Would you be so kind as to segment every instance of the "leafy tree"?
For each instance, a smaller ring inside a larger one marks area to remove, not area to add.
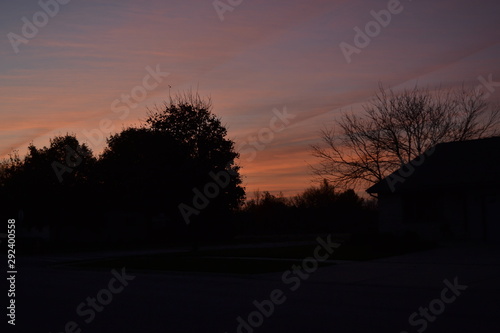
[[[149,218],[156,214],[164,213],[169,221],[186,226],[179,207],[182,203],[191,206],[196,234],[221,233],[228,227],[230,214],[243,203],[245,195],[239,171],[235,161],[239,154],[234,151],[234,142],[227,138],[227,130],[212,112],[210,101],[204,101],[197,95],[187,93],[171,99],[163,107],[150,112],[143,126],[127,128],[107,138],[107,146],[99,158],[95,158],[88,146],[79,143],[74,135],[58,136],[50,140],[49,147],[38,148],[32,144],[28,148],[28,154],[22,159],[16,154],[0,163],[0,195],[15,214],[20,209],[24,209],[27,220],[34,224],[60,226],[66,223],[97,223],[106,221],[103,213],[114,210],[133,211]],[[197,195],[202,192],[205,196],[206,206],[199,208]],[[98,219],[91,219],[92,214],[102,216]],[[206,193],[207,184],[212,187],[210,193]],[[218,186],[216,195],[212,195],[214,186]]]
[[[235,164],[235,160],[239,155],[234,148],[234,142],[227,138],[227,129],[222,124],[220,119],[212,113],[212,105],[210,100],[202,100],[198,94],[188,92],[173,98],[161,108],[149,111],[146,121],[147,126],[153,131],[167,135],[175,141],[183,151],[187,152],[189,159],[188,167],[182,177],[186,191],[182,197],[187,197],[189,202],[192,202],[193,188],[197,186],[202,192],[205,185],[213,181],[209,173],[227,172],[230,177],[230,181],[228,185],[220,189],[220,194],[210,204],[210,208],[206,211],[224,211],[237,209],[243,202],[245,197],[244,190],[241,186],[242,181],[238,172],[240,167]]]
[[[297,195],[292,199],[295,206],[305,208],[321,208],[330,207],[335,203],[337,199],[337,195],[333,186],[325,179],[324,179],[320,187],[311,187],[307,189],[302,193]]]
[[[194,225],[198,233],[219,232],[227,225],[227,221],[232,211],[240,206],[244,199],[244,190],[241,186],[241,180],[235,160],[239,156],[234,150],[234,142],[226,138],[227,130],[213,113],[210,101],[204,101],[199,96],[189,92],[170,99],[168,103],[149,111],[147,118],[142,126],[128,128],[117,134],[111,136],[107,141],[107,146],[100,158],[98,165],[99,182],[105,189],[106,193],[113,193],[114,201],[119,207],[134,207],[152,214],[163,212],[173,221],[185,223],[185,217],[188,216],[187,222]],[[214,184],[214,176],[223,172],[228,182],[218,186],[216,195],[208,195],[204,192],[208,184]],[[204,196],[202,209],[198,206],[199,193]]]
[[[258,190],[254,192],[254,197],[247,202],[243,208],[241,215],[245,221],[245,228],[252,233],[257,233],[257,234],[292,232],[291,228],[293,223],[290,218],[291,214],[290,206],[290,202],[281,192],[277,195],[274,195],[267,191],[261,192]]]
[[[23,163],[17,151],[12,152],[14,153],[9,154],[9,157],[0,161],[0,189],[6,187],[16,176],[20,171],[23,165]]]
[[[112,202],[114,207],[121,209],[133,207],[154,214],[163,210],[172,210],[182,184],[179,175],[188,169],[188,159],[187,154],[170,135],[142,127],[138,128],[130,127],[117,134],[113,135],[107,139],[107,146],[100,157],[96,170],[98,180],[103,187],[103,192],[107,194],[108,200]]]
[[[2,218],[11,218],[17,213],[19,202],[17,201],[19,197],[20,191],[16,184],[20,178],[23,165],[23,162],[16,150],[8,156],[10,157],[0,160],[0,199],[4,208],[2,212]]]
[[[262,192],[256,191],[253,198],[249,200],[240,213],[240,219],[242,223],[242,228],[247,232],[256,234],[297,233],[351,231],[359,227],[361,223],[373,224],[372,213],[365,201],[361,198],[351,189],[340,192],[336,192],[334,187],[325,179],[319,187],[313,186],[291,198],[285,198],[281,193],[274,195],[267,191]]]
[[[273,195],[268,191],[260,192],[260,190],[256,190],[254,193],[254,198],[250,199],[246,204],[245,209],[254,209],[261,210],[270,209],[274,209],[277,207],[284,207],[289,204],[289,200],[283,196],[283,193],[281,192],[277,195]]]
[[[209,163],[218,167],[225,167],[228,162],[234,161],[238,156],[234,149],[234,142],[226,138],[227,134],[227,129],[221,124],[221,120],[212,113],[212,105],[210,100],[202,100],[199,95],[189,92],[173,98],[161,108],[156,107],[156,110],[149,110],[146,122],[149,127],[153,130],[168,134],[181,146],[189,152],[190,157],[201,162]]]
[[[9,160],[3,162],[1,179],[2,197],[9,202],[9,208],[16,211],[22,209],[27,219],[26,223],[34,225],[56,225],[70,222],[75,223],[83,217],[82,210],[90,201],[88,184],[91,171],[95,163],[95,159],[92,155],[92,151],[84,144],[80,144],[74,135],[67,134],[51,139],[49,147],[38,148],[32,144],[28,145],[28,154],[22,159],[17,155],[11,156]]]

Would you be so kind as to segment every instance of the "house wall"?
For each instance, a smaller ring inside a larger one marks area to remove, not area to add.
[[[389,232],[402,237],[405,233],[412,232],[418,234],[422,239],[429,240],[439,240],[442,236],[442,218],[437,216],[436,209],[442,210],[440,206],[435,204],[435,198],[430,199],[422,195],[412,195],[386,194],[381,194],[379,197],[379,208],[380,212],[379,231],[382,233]],[[429,203],[433,203],[431,208]]]
[[[468,197],[462,193],[432,193],[404,194],[406,195],[393,194],[379,195],[380,217],[379,227],[380,232],[391,232],[399,236],[407,232],[413,232],[418,234],[422,239],[438,241],[446,238],[457,239],[464,239],[469,238],[467,227],[467,222],[469,218],[466,214],[477,215],[476,205],[472,203],[468,203]],[[482,230],[474,230],[475,233],[481,234]]]
[[[448,193],[445,195],[443,195],[442,206],[443,207],[442,214],[443,223],[449,227],[448,234],[444,233],[443,236],[448,237],[455,239],[465,239],[469,238],[467,231],[466,207],[467,197],[464,193]]]
[[[489,241],[500,241],[500,194],[487,194],[483,196],[484,204],[483,202],[484,211],[485,233],[486,231],[485,239]]]
[[[406,232],[415,232],[422,238],[428,240],[457,239],[468,239],[480,241],[500,241],[500,193],[480,191],[466,191],[455,193],[434,193],[430,196],[424,195],[409,195],[403,196],[396,194],[380,194],[379,199],[380,216],[379,231],[383,233],[391,232],[398,236],[402,235]],[[430,207],[429,202],[438,202],[437,206]]]
[[[482,201],[482,197],[479,193],[475,192],[470,192],[467,196],[466,200],[465,211],[467,227],[468,232],[470,239],[475,240],[484,240],[485,230],[483,222]]]
[[[379,230],[381,233],[392,232],[397,234],[403,229],[402,222],[402,200],[400,196],[391,194],[380,194],[378,198],[379,212]]]
[[[494,193],[494,191],[483,191],[479,192],[472,192],[468,195],[466,208],[467,212],[467,225],[471,239],[475,240],[500,241],[500,193]]]

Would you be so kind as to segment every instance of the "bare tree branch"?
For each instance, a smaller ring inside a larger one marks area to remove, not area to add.
[[[364,105],[364,114],[360,116],[352,114],[343,114],[336,124],[341,134],[336,133],[333,128],[321,130],[321,144],[311,145],[312,155],[319,159],[319,165],[313,168],[313,173],[322,179],[326,179],[339,188],[355,187],[359,185],[370,185],[380,181],[400,167],[410,162],[438,143],[476,139],[499,134],[500,107],[490,105],[486,100],[484,91],[463,88],[452,90],[440,90],[436,92],[416,87],[398,93],[379,85],[379,90],[372,102]]]

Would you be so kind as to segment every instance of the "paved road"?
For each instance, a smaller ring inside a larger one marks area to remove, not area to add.
[[[455,332],[498,332],[500,315],[500,249],[483,246],[463,246],[459,248],[445,248],[367,262],[346,262],[314,270],[306,279],[292,273],[283,278],[283,273],[274,273],[242,276],[213,274],[140,271],[125,270],[125,275],[135,276],[134,280],[121,275],[121,267],[116,267],[115,276],[110,270],[97,271],[74,269],[52,265],[59,262],[85,258],[83,254],[75,255],[20,258],[17,285],[17,323],[15,332],[124,332],[221,332],[396,332]],[[102,301],[109,302],[97,311],[87,304],[87,298],[99,295]],[[420,307],[425,308],[433,305],[436,315],[429,311],[427,315],[418,313]],[[255,301],[262,305],[264,314],[256,313]],[[93,258],[106,256],[110,253],[95,253]],[[271,312],[269,299],[276,301]],[[415,312],[412,327],[408,318]],[[248,316],[255,327],[248,324]],[[237,322],[238,316],[246,323]]]

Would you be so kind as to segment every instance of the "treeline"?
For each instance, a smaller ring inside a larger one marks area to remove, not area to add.
[[[162,107],[150,110],[144,123],[139,126],[126,128],[107,138],[107,143],[102,153],[96,157],[88,144],[79,142],[75,135],[68,134],[51,138],[49,146],[40,148],[31,143],[24,158],[15,153],[0,162],[0,188],[1,216],[3,220],[14,218],[18,220],[16,226],[26,247],[49,243],[63,248],[85,244],[105,246],[121,245],[134,247],[155,244],[161,245],[188,242],[198,243],[208,240],[226,240],[238,235],[274,235],[328,232],[353,232],[371,230],[374,226],[374,210],[370,202],[358,197],[353,190],[338,192],[326,181],[319,187],[313,187],[292,198],[287,198],[264,192],[247,201],[236,161],[239,155],[234,149],[234,142],[228,139],[226,129],[211,111],[210,101],[201,100],[198,95],[186,94],[172,99]]]
[[[302,193],[290,198],[286,198],[282,194],[274,195],[266,191],[262,192],[258,191],[254,193],[254,197],[247,202],[238,213],[241,233],[251,235],[274,234],[319,233],[337,232],[342,233],[369,233],[376,232],[376,222],[377,216],[376,201],[362,198],[352,190],[337,191],[328,181],[324,180],[320,186],[307,189]]]
[[[198,95],[186,94],[172,99],[162,107],[149,111],[147,119],[140,126],[127,128],[107,138],[107,144],[102,154],[96,157],[87,145],[78,141],[74,135],[68,134],[50,139],[50,146],[40,148],[30,143],[26,156],[21,157],[16,152],[0,163],[0,200],[2,204],[1,214],[4,218],[19,218],[18,227],[34,237],[41,234],[37,230],[48,230],[51,241],[59,243],[150,241],[166,242],[181,238],[189,238],[191,233],[200,230],[196,225],[201,224],[212,233],[221,233],[233,212],[244,202],[245,194],[236,160],[238,155],[234,150],[234,142],[226,138],[226,129],[211,111],[210,101],[201,100]],[[202,190],[213,181],[212,174],[225,174],[224,185],[205,207],[192,207],[197,188]],[[187,213],[180,210],[180,204],[187,209]]]

